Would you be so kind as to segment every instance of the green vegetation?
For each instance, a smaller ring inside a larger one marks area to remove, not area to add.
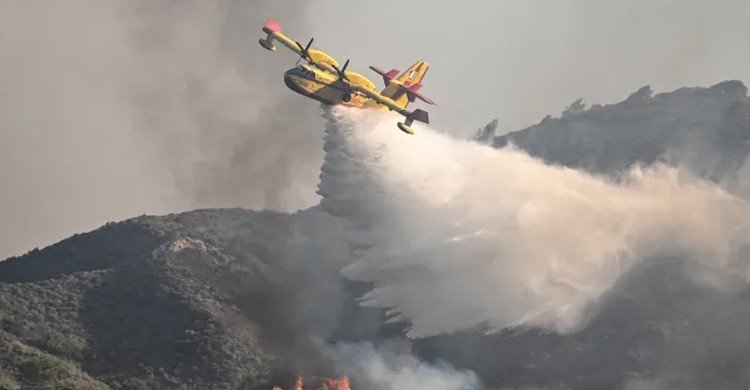
[[[263,274],[275,260],[274,256],[291,236],[293,219],[283,214],[237,210],[206,210],[160,217],[139,217],[125,222],[109,224],[93,232],[74,236],[55,245],[0,263],[0,390],[87,389],[125,388],[130,389],[224,389],[251,388],[262,380],[271,356],[261,347],[255,316],[267,320],[255,308],[269,299],[256,291],[268,278]],[[280,318],[273,321],[288,323],[290,319]],[[270,307],[286,307],[282,303]]]
[[[20,388],[20,385],[16,382],[14,378],[13,378],[7,374],[0,372],[0,390],[16,390]]]
[[[53,390],[62,388],[61,383],[70,377],[69,367],[59,359],[49,356],[40,355],[32,358],[22,363],[19,367],[20,380],[22,385],[22,389],[45,390]]]

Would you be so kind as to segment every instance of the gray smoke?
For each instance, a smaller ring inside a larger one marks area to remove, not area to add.
[[[736,185],[736,191],[740,196],[749,201],[750,201],[750,161],[747,161],[744,165],[739,171],[737,175],[738,177],[738,181]]]
[[[378,390],[471,390],[481,388],[480,382],[476,374],[470,371],[457,370],[448,364],[443,362],[432,364],[420,360],[412,354],[407,345],[396,342],[384,345],[379,348],[368,342],[354,343],[339,342],[334,345],[321,347],[325,357],[331,360],[343,375],[353,375],[360,381],[364,382],[364,388]]]
[[[248,2],[230,1],[209,2],[97,1],[79,0],[53,3],[9,1],[0,4],[0,168],[0,259],[111,221],[145,213],[162,213],[198,207],[225,206],[295,210],[317,203],[314,190],[322,158],[320,120],[316,105],[283,89],[282,71],[293,65],[293,57],[264,52],[256,42],[265,17],[278,17],[295,36],[308,36],[305,2],[285,3],[268,0]]]

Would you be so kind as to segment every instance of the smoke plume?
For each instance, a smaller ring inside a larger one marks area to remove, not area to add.
[[[323,347],[323,354],[334,363],[339,370],[349,375],[353,375],[369,389],[396,390],[406,389],[417,390],[453,390],[457,389],[468,390],[481,388],[479,379],[472,371],[459,371],[446,363],[432,364],[421,361],[413,356],[410,352],[403,350],[405,346],[396,344],[385,345],[378,349],[368,342],[356,343],[346,343],[342,342],[331,346]]]
[[[283,70],[294,65],[292,57],[265,53],[256,43],[263,20],[272,16],[284,21],[294,36],[308,36],[305,2],[252,1],[180,2],[74,0],[57,3],[12,1],[0,3],[0,170],[0,259],[111,221],[145,213],[162,213],[198,207],[233,206],[291,211],[318,203],[314,191],[319,167],[322,161],[320,119],[315,105],[286,91],[281,83]]]
[[[467,141],[457,140],[420,126],[415,137],[407,137],[395,129],[395,116],[337,109],[327,113],[326,154],[319,187],[324,209],[350,223],[349,239],[354,245],[357,258],[341,272],[349,278],[375,283],[375,287],[361,299],[364,305],[388,308],[393,321],[409,321],[411,338],[477,328],[493,330],[526,325],[561,332],[576,331],[592,316],[600,299],[636,264],[679,256],[716,271],[709,277],[697,276],[698,281],[720,287],[716,275],[731,274],[747,280],[747,259],[741,252],[750,244],[750,206],[710,183],[665,165],[634,169],[617,182],[562,167],[546,165],[517,150],[495,149]]]

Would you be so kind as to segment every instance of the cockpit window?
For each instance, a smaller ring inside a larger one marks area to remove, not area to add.
[[[300,65],[293,69],[295,69],[295,73],[296,73],[306,78],[311,78],[309,79],[315,78],[315,73],[306,67],[302,65]]]

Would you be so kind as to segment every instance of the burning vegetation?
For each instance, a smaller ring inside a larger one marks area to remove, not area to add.
[[[274,386],[272,390],[301,390],[305,389],[310,390],[351,390],[349,379],[348,377],[319,378],[315,377],[310,378],[309,385],[305,386],[305,382],[301,376],[297,376],[292,384],[285,389],[278,385]]]

